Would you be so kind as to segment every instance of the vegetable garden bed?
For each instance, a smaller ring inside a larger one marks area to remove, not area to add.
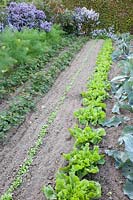
[[[0,200],[116,200],[133,200],[133,81],[133,46],[132,36],[128,33],[122,34],[118,34],[118,26],[116,24],[103,28],[105,23],[100,14],[94,10],[83,7],[77,7],[71,10],[64,7],[61,0],[44,1],[44,0],[35,1],[27,0],[24,2],[17,1],[11,2],[5,0],[0,3]]]
[[[1,163],[0,172],[1,185],[0,190],[2,194],[1,200],[13,200],[24,199],[31,200],[35,199],[62,200],[91,200],[95,199],[106,200],[125,200],[132,199],[132,113],[132,61],[128,36],[124,35],[119,38],[120,51],[114,52],[112,57],[118,61],[123,60],[122,65],[123,67],[121,71],[115,63],[112,66],[112,60],[111,55],[113,50],[111,39],[105,41],[101,40],[92,40],[86,43],[79,54],[75,58],[71,64],[69,64],[76,53],[83,45],[86,41],[86,38],[76,38],[71,46],[71,40],[65,43],[67,47],[61,51],[55,59],[44,69],[43,68],[39,72],[35,70],[18,94],[9,100],[10,104],[0,116],[1,124],[1,138],[3,138],[9,129],[13,133],[1,146],[0,159]],[[31,109],[33,103],[37,103],[37,110],[28,116],[24,123],[23,122],[26,116]],[[114,167],[114,160],[108,156],[112,156],[116,161]],[[114,77],[122,72],[122,76]],[[112,83],[113,94],[110,92]],[[16,129],[10,129],[16,125]],[[115,166],[121,170],[115,170]],[[110,81],[112,78],[111,84],[108,79],[108,74]],[[65,162],[62,157],[64,153]],[[66,69],[67,65],[70,68]],[[89,79],[87,84],[88,75]],[[37,96],[40,96],[38,100]],[[123,44],[124,39],[125,45]]]
[[[54,87],[49,92],[41,101],[38,105],[37,108],[38,111],[29,118],[25,124],[20,127],[15,135],[11,138],[9,143],[5,146],[1,154],[4,159],[2,159],[1,168],[1,173],[2,175],[1,180],[2,188],[6,182],[5,190],[13,180],[20,166],[27,157],[28,149],[32,147],[36,142],[38,138],[38,134],[42,126],[46,123],[48,119],[49,124],[53,118],[54,119],[56,113],[55,109],[59,103],[59,101],[64,99],[64,90],[66,90],[69,94],[69,90],[71,91],[69,95],[70,100],[68,101],[66,96],[65,104],[63,104],[57,117],[55,122],[55,128],[53,128],[53,123],[51,124],[48,136],[44,140],[43,147],[46,149],[41,152],[52,150],[52,154],[46,153],[46,155],[53,156],[53,153],[57,151],[51,148],[53,141],[59,145],[57,146],[63,145],[62,150],[63,152],[64,145],[68,148],[71,148],[71,142],[73,141],[68,139],[68,147],[64,144],[63,140],[67,140],[63,137],[63,133],[67,132],[65,137],[69,138],[69,134],[66,130],[70,127],[72,123],[74,106],[76,110],[78,104],[80,107],[80,100],[79,95],[85,85],[84,83],[87,81],[88,76],[92,71],[95,64],[94,52],[98,52],[101,46],[102,41],[92,41],[88,42],[83,49],[77,56],[70,67],[64,72],[60,76],[57,80]],[[42,174],[38,176],[36,171],[35,174],[39,179],[46,175],[46,181],[50,180],[49,179],[50,167],[47,163],[49,159],[47,156],[43,158],[47,160],[44,163],[46,164],[45,168],[41,167]],[[55,159],[54,158],[51,164],[51,171],[54,164],[55,166],[56,159],[60,153],[61,149],[55,146],[56,149],[59,149]],[[59,143],[57,143],[56,132],[54,134],[52,130],[62,130],[58,137],[60,138]],[[36,188],[36,192],[40,190],[41,186],[43,186],[44,182],[40,181],[40,184],[37,180],[38,185],[34,186]],[[64,111],[65,108],[69,109],[68,115],[66,116],[67,111]],[[60,120],[62,117],[63,112],[65,117],[63,121]],[[57,161],[56,170],[58,167],[61,163]],[[34,192],[33,197],[31,194],[31,199],[34,199],[36,194]],[[71,90],[71,84],[74,84],[74,89]],[[19,198],[17,193],[13,198]],[[40,159],[40,155],[39,157],[38,153],[36,158]],[[43,162],[34,161],[38,163],[43,164]],[[28,176],[23,176],[25,183],[25,179]],[[30,190],[33,186],[26,188]],[[26,194],[23,195],[26,197],[21,198],[28,198]],[[40,195],[43,196],[43,192],[40,192]],[[14,191],[19,193],[19,189]],[[59,121],[62,125],[58,126]],[[33,163],[31,166],[37,165]],[[12,175],[9,179],[10,173]],[[70,102],[73,104],[70,106]],[[6,165],[8,161],[9,165]],[[6,171],[2,170],[6,168]],[[68,121],[66,125],[66,120]],[[49,141],[51,137],[51,142]],[[40,168],[37,167],[36,170]],[[36,198],[41,198],[40,196]],[[51,116],[49,119],[49,115]],[[64,129],[62,128],[64,125]],[[53,133],[53,137],[51,134]],[[32,167],[29,169],[33,169]],[[20,193],[20,195],[24,196]],[[34,150],[33,155],[34,157]]]

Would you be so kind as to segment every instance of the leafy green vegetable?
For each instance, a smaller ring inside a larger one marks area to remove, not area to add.
[[[62,200],[88,200],[97,199],[101,197],[101,187],[99,183],[94,181],[90,181],[83,179],[81,182],[80,179],[78,177],[71,173],[68,176],[62,173],[58,173],[56,177],[56,183],[55,192],[52,187],[48,186],[43,188],[43,191],[45,195],[48,200],[57,200],[55,199]]]
[[[75,147],[78,146],[84,145],[84,144],[89,142],[93,144],[98,144],[102,139],[102,137],[106,135],[106,134],[105,130],[101,128],[97,129],[93,129],[88,126],[87,126],[83,129],[79,128],[77,124],[73,129],[69,129],[71,135],[76,139],[75,143]]]
[[[100,103],[105,110],[105,104],[100,102],[104,100],[108,97],[108,94],[103,87],[101,90],[101,88],[99,89],[100,88],[92,89],[94,88],[90,89],[86,92],[82,92],[82,96],[84,97],[83,101],[83,105],[87,106],[91,104],[89,103],[91,103],[98,107],[100,105]]]
[[[121,144],[123,141],[125,144],[125,151],[128,155],[130,160],[133,162],[133,135],[127,134],[128,135],[124,135],[122,138],[122,135],[119,139],[120,142],[121,140]]]
[[[113,55],[112,55],[115,59],[119,60],[123,59],[123,61],[119,63],[121,68],[122,66],[121,75],[118,76],[113,78],[111,82],[112,90],[113,94],[115,95],[114,97],[116,98],[116,102],[112,110],[113,113],[120,114],[121,109],[125,109],[131,112],[133,112],[133,57],[131,52],[130,51],[130,41],[128,35],[129,34],[125,34],[120,37],[118,41],[119,49],[115,51]],[[118,140],[119,144],[120,145],[124,144],[123,147],[124,145],[123,151],[113,150],[106,150],[106,153],[110,156],[112,156],[115,160],[115,167],[121,169],[123,175],[126,179],[126,183],[124,186],[124,194],[125,194],[131,199],[133,199],[133,126],[126,126],[123,130],[121,135]],[[118,127],[120,124],[129,120],[129,118],[125,116],[126,117],[120,117],[114,116],[110,119],[105,121],[102,125],[104,126],[111,127],[113,126]]]
[[[120,114],[120,106],[118,102],[116,102],[112,110],[112,113],[116,114]]]
[[[64,174],[58,174],[57,176],[56,185],[56,189],[55,187],[57,194],[58,200],[89,200],[93,199],[100,198],[101,194],[101,188],[99,184],[99,183],[92,181],[84,180],[80,181],[80,179],[76,176],[70,173],[69,177]]]
[[[112,57],[113,60],[117,60],[117,61],[122,59],[126,59],[130,52],[130,34],[128,33],[124,33],[120,35],[121,36],[117,38],[116,42],[118,49],[117,49],[113,52]]]
[[[122,75],[116,77],[112,79],[111,84],[112,82],[112,90],[115,95],[115,97],[117,100],[117,101],[112,111],[114,112],[112,113],[120,113],[120,108],[123,109],[130,110],[128,111],[133,112],[133,77],[133,61],[130,60],[133,60],[131,57],[124,62],[124,66],[122,71]],[[132,62],[132,66],[131,64]]]
[[[10,194],[6,194],[0,199],[3,200],[14,200],[12,198],[12,194],[8,193]]]
[[[125,148],[123,152],[122,151],[112,150],[106,150],[106,153],[110,156],[112,156],[115,160],[115,164],[116,168],[118,168],[122,170],[122,172],[123,176],[127,179],[126,182],[126,184],[124,186],[124,194],[128,195],[128,196],[131,200],[133,197],[132,189],[133,187],[133,126],[126,126],[123,131],[121,136],[120,137],[118,141],[120,145],[124,142],[125,146]]]
[[[83,145],[79,151],[77,148],[74,148],[74,150],[68,154],[64,154],[64,158],[68,161],[69,161],[69,163],[67,167],[61,168],[66,172],[72,172],[77,175],[77,176],[81,178],[88,174],[89,173],[97,173],[99,170],[97,165],[99,164],[103,164],[104,162],[103,155],[101,155],[99,154],[99,150],[98,146],[94,146],[94,149],[90,150],[89,148],[89,144],[86,143],[84,147]]]
[[[103,111],[101,107],[97,107],[89,106],[88,107],[82,108],[81,107],[78,111],[74,112],[74,116],[78,119],[80,123],[84,125],[88,125],[89,123],[93,125],[101,124],[105,119],[106,115],[104,111]]]

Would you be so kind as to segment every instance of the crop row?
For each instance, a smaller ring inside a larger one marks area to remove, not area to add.
[[[47,93],[50,88],[53,85],[54,81],[62,70],[64,70],[70,63],[74,56],[76,52],[78,52],[86,41],[88,39],[84,38],[79,38],[79,40],[76,40],[73,44],[73,45],[57,58],[49,69],[48,71],[40,71],[33,75],[31,80],[29,84],[25,87],[21,94],[14,99],[10,104],[9,108],[5,111],[0,113],[0,138],[4,138],[6,134],[9,129],[14,126],[17,126],[23,122],[27,113],[32,109],[35,107],[35,101],[36,103],[35,97]]]
[[[90,127],[90,125],[97,125],[105,120],[105,109],[106,105],[102,102],[108,97],[108,90],[110,89],[110,85],[108,81],[108,74],[112,61],[111,57],[112,49],[112,40],[106,40],[101,51],[100,52],[97,59],[95,72],[89,81],[87,87],[87,91],[82,93],[83,99],[83,107],[74,113],[75,117],[77,118],[79,123],[72,129],[70,129],[70,134],[75,137],[75,142],[73,150],[69,153],[64,155],[64,157],[68,164],[64,167],[60,169],[56,176],[56,181],[54,190],[50,184],[42,189],[47,199],[50,200],[54,199],[55,200],[89,200],[99,198],[101,197],[101,187],[99,183],[92,180],[87,180],[87,175],[89,178],[91,174],[96,174],[99,170],[98,165],[104,164],[104,160],[103,155],[99,154],[99,149],[98,144],[106,133],[103,128],[94,129],[93,127]]]
[[[40,56],[42,56],[46,53],[47,53],[48,48],[51,48],[51,46],[58,44],[61,38],[62,32],[62,30],[56,25],[54,25],[54,26],[51,31],[52,32],[47,33],[40,31],[40,32],[34,29],[23,29],[23,31],[13,31],[9,28],[6,28],[1,34],[0,40],[1,46],[0,59],[1,57],[0,70],[0,77],[7,76],[11,73],[17,70],[21,64],[22,65],[25,66],[25,64],[28,65],[36,63],[36,59]]]
[[[42,143],[44,138],[47,133],[47,130],[49,127],[53,122],[57,115],[58,111],[59,111],[61,106],[64,102],[66,98],[68,93],[72,87],[76,79],[79,75],[82,70],[83,70],[83,66],[80,66],[79,68],[72,78],[69,83],[66,87],[64,92],[62,96],[61,96],[59,101],[52,112],[49,114],[48,121],[43,126],[40,132],[36,141],[33,145],[28,151],[27,154],[27,158],[22,164],[14,179],[14,180],[9,187],[5,193],[1,196],[0,200],[12,200],[13,198],[13,192],[21,185],[23,180],[23,176],[28,173],[30,167],[34,159],[35,155],[37,155],[39,149]],[[95,42],[90,48],[88,52],[88,54],[90,53],[92,48],[96,45],[94,44],[98,42],[96,40]],[[96,138],[98,139],[96,140],[100,140],[100,136]]]
[[[15,91],[17,87],[23,85],[30,77],[31,79],[33,75],[41,70],[46,68],[51,59],[53,60],[53,58],[59,56],[59,54],[63,49],[64,48],[69,48],[71,45],[71,43],[77,40],[78,40],[78,38],[70,36],[60,36],[60,40],[56,40],[55,38],[55,42],[53,42],[53,44],[50,43],[47,48],[47,49],[44,50],[44,55],[42,55],[38,56],[38,60],[37,58],[33,63],[29,64],[22,65],[22,64],[15,70],[13,71],[7,76],[2,77],[0,81],[0,99],[6,98],[8,97],[10,93]],[[52,42],[54,40],[51,38]]]
[[[119,59],[119,66],[121,66],[121,74],[113,78],[111,81],[113,97],[115,99],[115,103],[112,109],[112,112],[114,115],[111,119],[107,120],[106,125],[107,127],[115,126],[115,127],[119,125],[124,121],[124,127],[120,136],[118,139],[118,147],[117,149],[105,150],[108,155],[113,157],[115,161],[115,166],[116,168],[121,170],[122,174],[125,178],[126,180],[123,189],[124,194],[128,196],[129,199],[133,199],[133,125],[129,122],[132,121],[131,116],[133,112],[133,59],[131,50],[132,50],[130,43],[131,38],[129,34],[123,34],[119,37],[118,37],[116,41],[117,49],[113,54],[113,59],[118,61]],[[128,121],[121,120],[127,117]],[[124,112],[124,117],[123,114],[123,110]]]

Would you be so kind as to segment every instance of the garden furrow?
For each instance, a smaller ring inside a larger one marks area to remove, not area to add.
[[[11,103],[8,109],[1,113],[0,114],[0,139],[5,139],[3,138],[7,136],[8,133],[8,137],[10,136],[9,131],[10,130],[14,127],[16,127],[20,126],[25,119],[28,113],[35,108],[35,106],[38,100],[42,95],[47,93],[54,83],[60,72],[66,69],[70,64],[70,63],[74,57],[75,54],[81,49],[83,45],[86,41],[86,38],[82,38],[75,42],[74,42],[72,46],[65,53],[61,54],[49,69],[48,71],[40,71],[33,75],[31,80],[29,84],[23,89],[22,93],[15,98],[14,99]]]
[[[34,199],[44,199],[41,191],[40,190],[44,184],[53,182],[54,176],[58,168],[63,165],[62,153],[69,152],[72,147],[74,142],[71,138],[67,128],[74,126],[75,122],[73,115],[74,110],[81,106],[81,99],[79,94],[84,90],[88,77],[92,74],[95,64],[96,57],[98,53],[102,43],[100,40],[92,49],[90,54],[88,54],[89,48],[87,49],[82,56],[78,58],[82,61],[76,61],[75,66],[81,67],[81,64],[83,68],[78,76],[72,88],[67,95],[67,97],[64,102],[59,111],[56,118],[53,123],[48,129],[48,134],[44,140],[42,147],[39,152],[33,163],[32,167],[29,172],[25,178],[22,186],[15,194],[14,199],[25,199],[29,200]],[[86,59],[86,62],[83,61]]]
[[[20,166],[26,158],[28,149],[32,146],[37,139],[39,131],[40,131],[42,126],[46,123],[50,112],[54,110],[67,85],[70,81],[81,65],[83,69],[79,75],[70,93],[67,97],[64,104],[59,112],[57,117],[53,125],[49,129],[49,133],[44,141],[43,147],[41,151],[44,157],[41,161],[42,165],[46,164],[48,159],[51,154],[52,158],[53,156],[52,152],[55,152],[58,157],[57,145],[53,151],[44,155],[44,147],[46,152],[51,149],[51,145],[55,143],[60,146],[64,144],[63,148],[67,147],[63,142],[64,139],[58,141],[58,138],[64,137],[66,132],[68,135],[67,128],[70,127],[74,122],[72,116],[74,109],[80,106],[81,100],[80,102],[79,94],[82,90],[88,78],[89,72],[91,73],[95,64],[96,56],[102,44],[102,41],[97,42],[95,41],[89,41],[84,47],[81,52],[77,55],[75,59],[72,63],[69,69],[62,73],[57,80],[52,88],[44,98],[40,102],[37,107],[37,111],[28,118],[28,122],[26,121],[18,130],[16,134],[12,137],[10,142],[6,145],[1,154],[2,160],[1,164],[0,175],[1,184],[0,188],[2,193],[6,190],[13,179]],[[56,133],[52,133],[53,128],[54,130],[59,132],[59,136],[56,138]],[[44,183],[44,179],[41,173],[36,175],[43,179],[43,185]],[[72,144],[71,140],[68,149],[69,150]],[[39,169],[38,163],[37,161],[37,165],[33,164],[35,166]],[[38,185],[37,190],[40,190],[40,185]],[[67,113],[68,108],[68,115],[62,115]],[[53,161],[50,166],[54,165]],[[47,170],[43,169],[42,173]],[[53,126],[54,124],[56,125],[55,129]],[[39,153],[38,158],[41,157]],[[28,199],[28,197],[24,198],[22,199]],[[39,199],[37,198],[31,198],[32,199]],[[56,165],[56,170],[58,167]],[[64,136],[62,133],[63,130]],[[66,139],[69,141],[69,138]]]

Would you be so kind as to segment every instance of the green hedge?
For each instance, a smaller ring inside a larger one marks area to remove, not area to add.
[[[132,28],[133,20],[132,13],[133,1],[131,0],[62,0],[65,6],[66,7],[70,9],[71,9],[77,6],[84,7],[84,6],[90,9],[91,8],[100,13],[100,28],[106,28],[110,26],[114,25],[116,31],[121,32],[129,32],[133,33],[133,26]]]

